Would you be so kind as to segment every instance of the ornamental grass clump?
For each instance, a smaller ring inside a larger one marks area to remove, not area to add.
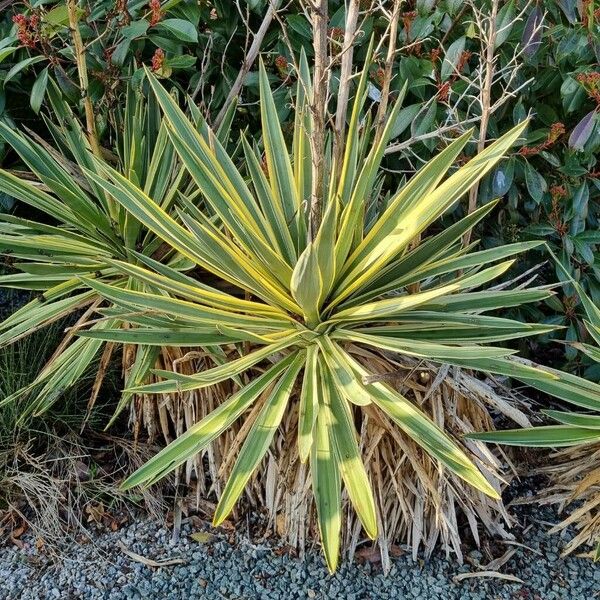
[[[0,169],[0,191],[20,201],[22,209],[15,214],[0,214],[0,250],[9,266],[9,273],[0,277],[0,286],[35,291],[34,298],[0,323],[0,348],[18,342],[24,337],[69,316],[71,325],[44,367],[27,385],[0,399],[1,406],[29,396],[29,400],[19,408],[23,422],[33,415],[41,415],[79,381],[95,361],[99,363],[96,380],[91,390],[89,408],[93,407],[116,346],[96,339],[75,336],[84,321],[91,332],[123,327],[123,321],[108,317],[89,325],[89,320],[103,301],[102,295],[84,282],[97,280],[127,289],[140,289],[140,282],[133,280],[111,264],[111,260],[138,262],[137,254],[169,262],[174,269],[190,268],[189,262],[164,246],[163,242],[112,198],[94,181],[109,159],[126,179],[151,195],[162,210],[169,211],[180,194],[193,194],[195,190],[171,145],[156,104],[149,105],[130,89],[123,109],[114,115],[118,123],[117,154],[95,155],[81,125],[62,98],[52,81],[47,90],[55,121],[47,120],[49,130],[54,139],[54,146],[32,133],[29,137],[0,121],[0,136],[9,144],[29,170],[27,178],[19,171]],[[143,381],[148,369],[161,359],[161,350],[153,346],[140,345],[122,350],[127,386]],[[127,406],[131,398],[126,393],[119,403],[113,419]]]
[[[308,106],[312,86],[305,59],[298,72],[296,121],[290,154],[281,130],[265,69],[260,68],[263,170],[258,149],[242,135],[243,167],[241,171],[204,121],[190,122],[172,97],[149,72],[148,81],[162,109],[170,141],[200,192],[194,200],[182,197],[172,216],[143,189],[106,164],[86,175],[129,214],[176,252],[215,278],[214,286],[136,252],[138,263],[109,259],[112,268],[141,285],[136,289],[82,276],[81,281],[111,303],[110,318],[129,323],[129,327],[77,332],[83,338],[130,344],[220,349],[230,358],[189,376],[176,370],[154,370],[157,381],[125,390],[144,398],[159,394],[171,399],[229,381],[235,391],[126,480],[124,486],[150,485],[211,447],[221,434],[232,431],[216,477],[229,472],[214,515],[215,526],[225,521],[248,484],[268,502],[285,493],[301,504],[311,486],[322,545],[330,571],[337,568],[345,499],[352,505],[366,535],[384,542],[395,508],[388,506],[390,485],[404,461],[410,462],[414,487],[408,510],[402,507],[404,533],[411,507],[432,501],[448,530],[457,529],[456,503],[471,517],[494,512],[481,498],[499,499],[500,487],[492,454],[444,429],[468,414],[475,423],[462,422],[463,430],[491,424],[486,413],[463,406],[473,396],[494,401],[494,393],[479,379],[461,375],[461,368],[512,377],[541,388],[560,380],[560,374],[510,359],[514,350],[490,344],[545,332],[551,328],[485,315],[489,311],[548,298],[548,289],[475,291],[508,271],[516,256],[537,243],[518,243],[481,251],[461,247],[462,236],[491,211],[495,203],[487,204],[446,229],[411,245],[501,159],[527,126],[523,122],[445,178],[471,136],[462,134],[389,198],[373,223],[365,224],[365,204],[377,186],[380,164],[403,95],[391,110],[382,136],[370,147],[360,123],[368,73],[360,77],[340,163],[333,162],[328,144],[322,156],[311,156],[312,114]],[[321,219],[315,222],[310,210],[314,189],[311,166],[319,161],[323,169]],[[441,531],[416,520],[408,537],[431,544]],[[393,449],[385,451],[365,435],[377,431],[378,439]],[[433,415],[421,409],[433,394],[445,394],[430,405]],[[359,528],[344,534],[356,546]],[[450,365],[430,372],[430,364]],[[412,378],[415,371],[422,380],[418,386]],[[278,472],[286,481],[274,484]],[[273,454],[264,462],[275,439]],[[381,460],[375,470],[370,460]]]

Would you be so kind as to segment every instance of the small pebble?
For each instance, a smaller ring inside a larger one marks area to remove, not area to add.
[[[542,523],[557,522],[559,517],[550,507],[520,507],[519,521],[526,526],[533,523],[524,540],[519,538],[520,529],[514,532],[518,542],[540,550],[540,556],[521,546],[510,560],[500,567],[500,572],[523,578],[524,585],[488,578],[467,579],[455,584],[453,579],[458,573],[473,572],[505,551],[503,546],[493,558],[486,551],[465,547],[468,560],[462,565],[439,549],[428,561],[413,562],[409,552],[393,559],[389,575],[382,574],[380,565],[343,561],[335,576],[328,575],[321,555],[316,549],[307,551],[304,561],[286,556],[279,556],[267,544],[256,545],[238,533],[233,544],[223,535],[216,533],[209,544],[201,544],[188,537],[193,533],[184,522],[179,542],[171,546],[171,532],[148,520],[142,519],[119,531],[91,534],[93,543],[78,545],[74,542],[62,549],[62,559],[59,564],[37,550],[33,540],[23,535],[24,549],[8,546],[0,548],[0,600],[48,600],[61,599],[102,600],[179,600],[183,598],[210,600],[217,598],[271,600],[322,600],[344,598],[348,600],[395,600],[400,597],[409,600],[513,600],[517,598],[540,598],[544,600],[590,600],[599,588],[600,564],[573,556],[559,558],[567,539],[548,534]],[[119,548],[119,540],[131,551],[156,561],[182,559],[185,563],[152,568],[126,556]]]

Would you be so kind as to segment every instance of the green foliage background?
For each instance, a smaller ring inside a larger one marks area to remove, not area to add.
[[[599,230],[600,167],[597,157],[600,146],[600,7],[592,0],[580,2],[511,0],[499,3],[496,69],[507,75],[492,88],[492,103],[509,93],[514,93],[490,119],[487,138],[496,138],[530,114],[532,118],[525,145],[482,181],[477,204],[481,205],[499,196],[505,198],[477,232],[484,247],[531,239],[545,238],[571,276],[578,280],[596,303],[600,303]],[[81,32],[86,45],[91,97],[94,103],[98,127],[106,147],[111,147],[115,115],[128,80],[141,81],[143,65],[154,67],[155,73],[190,94],[206,114],[215,117],[240,69],[249,41],[246,24],[256,32],[266,11],[266,0],[241,1],[239,11],[228,2],[184,0],[163,1],[153,20],[153,2],[104,0],[97,2],[81,2]],[[392,91],[407,84],[408,94],[398,118],[392,142],[403,147],[384,159],[390,184],[395,184],[441,150],[455,133],[434,134],[452,116],[457,123],[478,117],[470,96],[477,91],[478,50],[477,25],[469,5],[455,0],[421,0],[403,3]],[[48,78],[53,78],[73,107],[82,109],[64,2],[41,1],[14,3],[0,19],[0,120],[30,128],[45,136],[44,116]],[[290,76],[291,50],[312,54],[312,30],[298,2],[292,2],[273,20],[261,47],[284,130],[291,133],[295,83]],[[524,319],[562,325],[566,328],[554,336],[570,341],[586,339],[582,308],[572,286],[566,283],[558,295],[518,316]],[[555,364],[600,380],[600,368],[569,345],[559,345],[545,339],[528,349]],[[245,78],[233,126],[258,135],[258,67],[256,63]],[[375,12],[362,22],[363,35],[357,40],[356,63],[359,67],[370,36],[382,37],[389,22]],[[329,1],[331,43],[343,36],[344,2]],[[385,55],[383,51],[370,66],[370,101],[376,109]],[[564,280],[564,274],[549,261],[537,273],[537,283]],[[549,258],[543,251],[530,252],[520,268],[524,272]],[[0,145],[2,165],[19,168],[14,155]],[[464,214],[464,205],[444,217],[442,226],[455,221]],[[3,196],[1,205],[10,209],[13,200]],[[467,154],[475,153],[475,144],[468,145]],[[330,85],[335,96],[335,72]]]

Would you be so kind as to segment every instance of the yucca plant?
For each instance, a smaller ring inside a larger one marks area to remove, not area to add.
[[[102,311],[107,317],[129,323],[131,327],[78,331],[82,338],[129,344],[228,347],[238,343],[239,357],[192,375],[160,370],[153,373],[164,380],[127,389],[128,394],[175,396],[232,379],[238,390],[125,481],[125,487],[152,484],[206,448],[241,417],[246,418],[238,436],[244,438],[213,518],[217,525],[227,517],[268,450],[282,422],[297,413],[296,456],[309,463],[321,537],[329,570],[336,569],[340,546],[342,482],[368,536],[377,536],[378,518],[374,496],[361,454],[356,428],[369,413],[392,422],[444,468],[486,495],[497,498],[499,493],[458,443],[371,366],[384,361],[392,372],[398,356],[509,376],[540,388],[559,379],[553,372],[511,360],[512,350],[488,344],[545,332],[547,326],[523,323],[484,314],[503,307],[542,300],[552,293],[548,289],[473,291],[509,270],[514,256],[536,244],[527,242],[474,252],[461,246],[461,236],[493,209],[492,202],[414,247],[410,243],[449,209],[501,159],[527,126],[522,123],[444,179],[469,140],[470,132],[456,139],[391,197],[375,222],[365,225],[365,205],[376,184],[384,149],[401,103],[401,97],[388,116],[388,125],[379,141],[366,151],[360,121],[368,74],[362,72],[350,118],[342,164],[333,164],[328,149],[323,156],[311,156],[309,140],[313,121],[308,106],[312,86],[305,60],[301,60],[292,153],[286,146],[264,68],[260,69],[263,164],[251,143],[242,136],[245,171],[240,171],[206,123],[192,124],[168,93],[149,72],[147,78],[161,107],[172,144],[201,193],[205,209],[183,198],[175,220],[145,191],[113,168],[100,164],[86,175],[129,214],[181,255],[222,281],[213,287],[142,255],[139,264],[109,259],[110,266],[146,289],[130,289],[82,276],[80,280],[117,308]],[[311,163],[324,161],[322,220],[315,225],[310,213]]]
[[[600,517],[597,508],[600,503],[600,385],[582,381],[572,375],[558,374],[558,380],[551,383],[545,391],[553,394],[556,386],[574,384],[587,389],[586,395],[568,394],[561,397],[579,409],[586,409],[586,413],[560,410],[541,410],[545,415],[558,422],[558,425],[549,425],[530,428],[471,434],[472,439],[518,446],[567,449],[555,454],[550,465],[542,469],[553,480],[553,486],[542,495],[542,501],[546,496],[552,501],[561,503],[562,507],[576,501],[583,502],[565,520],[550,531],[555,532],[575,524],[579,532],[565,547],[564,554],[568,554],[584,544],[595,544],[594,560],[600,560]],[[573,286],[583,305],[587,318],[584,322],[591,339],[596,345],[578,342],[573,345],[596,361],[600,363],[600,311],[581,286],[554,256],[557,265],[568,283]]]
[[[185,269],[193,266],[184,257],[164,247],[164,243],[104,191],[90,174],[100,175],[105,159],[115,164],[125,179],[151,195],[163,211],[170,211],[181,195],[195,194],[195,190],[172,147],[156,103],[146,103],[142,95],[129,90],[123,110],[116,114],[117,155],[94,156],[84,131],[54,85],[49,85],[48,92],[55,120],[45,120],[54,141],[54,147],[37,136],[28,136],[0,121],[0,135],[13,148],[30,172],[26,178],[20,172],[0,169],[0,190],[19,200],[27,217],[5,214],[0,215],[0,250],[14,272],[0,277],[0,286],[38,291],[33,299],[0,324],[0,347],[10,344],[51,323],[71,316],[70,328],[48,363],[29,385],[2,399],[2,403],[12,402],[24,394],[36,394],[21,413],[23,419],[32,414],[41,414],[85,373],[92,361],[101,354],[97,379],[92,391],[91,404],[96,397],[115,346],[95,339],[74,337],[77,328],[92,315],[103,299],[83,280],[94,280],[129,289],[139,289],[140,284],[109,263],[113,260],[137,263],[139,255],[169,263],[173,269]],[[142,382],[149,367],[155,366],[161,350],[151,346],[139,345],[135,353],[125,350],[124,355],[128,386]],[[122,321],[108,318],[90,325],[91,332],[122,327]],[[124,395],[114,416],[126,406],[131,396]]]

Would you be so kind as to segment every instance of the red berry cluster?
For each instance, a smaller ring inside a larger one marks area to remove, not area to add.
[[[112,15],[116,16],[119,20],[119,25],[124,27],[130,24],[131,20],[131,15],[128,10],[128,5],[127,0],[116,0]]]
[[[555,185],[549,188],[549,192],[553,200],[561,200],[567,196],[567,191],[564,185]]]
[[[286,70],[288,66],[288,61],[286,57],[282,55],[279,55],[275,60],[275,65],[280,72],[282,72]]]
[[[374,81],[381,87],[383,87],[385,80],[385,70],[380,67],[374,72],[373,77]]]
[[[595,9],[591,14],[590,7],[593,4],[594,0],[582,0],[581,3],[580,13],[582,16],[582,23],[583,27],[588,27],[590,24],[590,13],[592,16],[593,21],[600,22],[600,8]]]
[[[519,154],[523,156],[530,156],[538,154],[542,151],[545,150],[555,144],[558,139],[565,133],[565,128],[564,124],[560,122],[552,124],[546,140],[543,142],[534,146],[527,147],[523,147],[519,150]]]
[[[440,82],[437,85],[437,97],[440,102],[447,102],[449,97],[450,89],[450,81]]]
[[[564,124],[560,122],[552,123],[548,137],[547,144],[550,145],[554,144],[558,139],[559,137],[565,133],[565,128]]]
[[[581,73],[576,76],[577,81],[583,86],[587,93],[590,98],[594,99],[597,104],[600,105],[600,72],[590,72],[588,73]]]
[[[288,68],[289,64],[287,59],[284,55],[280,55],[276,57],[274,63],[276,67],[280,77],[287,82],[289,77]]]
[[[149,7],[151,12],[150,19],[150,25],[153,26],[160,22],[163,16],[163,12],[161,9],[161,5],[160,0],[150,0]]]
[[[410,29],[413,21],[417,16],[417,11],[414,10],[412,11],[403,12],[401,16],[405,30],[406,29],[407,34],[407,40],[409,37]]]
[[[334,27],[329,29],[328,33],[330,38],[335,41],[342,41],[344,37],[345,32],[343,28],[338,27]]]
[[[470,59],[472,55],[471,51],[466,50],[461,53],[456,68],[459,73],[462,72],[462,71]]]
[[[559,236],[565,236],[568,230],[568,224],[562,219],[563,213],[560,203],[568,194],[568,193],[564,185],[554,185],[549,190],[552,200],[552,208],[548,218],[550,222]]]
[[[447,102],[448,100],[452,84],[458,79],[459,75],[464,69],[472,55],[472,51],[465,50],[460,55],[455,68],[447,82],[442,82],[438,75],[437,88],[437,97],[440,102]],[[440,60],[441,56],[441,50],[438,48],[430,50],[430,59],[434,64]]]
[[[165,54],[163,50],[159,48],[157,48],[152,58],[152,71],[156,72],[161,70],[163,68],[165,59]]]
[[[401,17],[406,34],[406,41],[409,42],[410,40],[410,33],[411,27],[413,22],[417,16],[417,11],[413,10],[412,11],[408,11],[401,14]],[[412,54],[417,56],[421,56],[422,49],[422,45],[419,41],[419,43],[409,44],[405,49],[408,54]]]
[[[39,23],[39,19],[38,15],[34,14],[29,17],[23,14],[18,14],[13,16],[12,20],[17,26],[17,36],[21,44],[26,47],[34,48],[39,39],[39,34],[38,29]]]

